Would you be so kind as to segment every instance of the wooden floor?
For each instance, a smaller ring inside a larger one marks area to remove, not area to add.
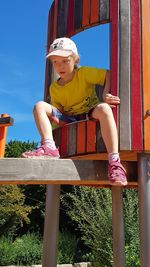
[[[109,186],[109,183],[107,179],[107,168],[108,162],[104,160],[85,160],[61,159],[34,159],[12,158],[4,158],[0,160],[0,184],[56,184],[85,185],[83,184],[89,185],[93,184],[105,187]],[[122,161],[123,164],[127,171],[128,187],[133,187],[137,186],[137,161]]]

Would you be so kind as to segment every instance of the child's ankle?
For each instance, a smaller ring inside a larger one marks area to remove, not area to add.
[[[57,149],[56,148],[55,141],[52,139],[44,139],[41,141],[42,145],[45,145],[53,150]]]
[[[113,153],[108,153],[108,160],[110,164],[112,161],[116,161],[120,162],[120,158],[119,153],[115,152],[117,153],[115,153],[111,152]]]

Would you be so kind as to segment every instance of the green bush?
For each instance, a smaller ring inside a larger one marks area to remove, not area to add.
[[[14,252],[12,244],[12,240],[6,237],[2,237],[0,240],[0,265],[2,266],[7,265],[14,264]]]
[[[21,237],[15,238],[17,239],[13,242],[8,238],[5,237],[1,238],[0,243],[0,264],[1,266],[8,265],[16,264],[17,265],[25,265],[40,264],[41,262],[42,248],[42,244],[40,239],[37,235],[33,234],[28,234]]]
[[[108,189],[101,189],[93,188],[89,187],[75,186],[71,192],[64,195],[61,200],[65,208],[67,213],[70,217],[72,221],[76,223],[79,230],[81,238],[85,245],[87,247],[91,250],[86,254],[82,254],[84,258],[88,259],[88,260],[93,262],[93,266],[98,267],[112,267],[112,228],[111,223],[112,219],[111,204],[111,191]]]
[[[21,237],[22,238],[17,238],[13,244],[15,255],[15,260],[17,265],[25,265],[29,264],[29,265],[33,264],[37,264],[41,263],[42,246],[41,241],[35,234],[28,234]]]
[[[68,232],[64,232],[59,234],[58,254],[57,261],[60,264],[70,264],[74,262],[77,249],[78,240],[77,240],[75,236]]]
[[[17,237],[14,241],[10,238],[5,236],[0,239],[0,266],[13,265],[21,265],[30,266],[34,264],[41,264],[42,252],[42,243],[40,238],[36,234],[32,234],[28,233],[27,235],[24,235],[20,237]],[[69,263],[73,263],[75,259],[77,248],[78,241],[75,236],[68,232],[64,232],[59,234],[58,254],[58,258],[57,260],[59,264]]]

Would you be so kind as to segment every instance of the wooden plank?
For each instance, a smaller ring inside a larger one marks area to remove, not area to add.
[[[140,18],[140,5],[139,1],[135,0],[131,0],[131,18],[132,22],[131,27],[131,72],[132,70],[131,77],[132,99],[131,98],[132,103],[131,107],[132,115],[132,150],[142,150],[143,148],[143,135],[142,104],[142,98],[141,77],[141,31],[140,27],[141,23]]]
[[[61,145],[61,127],[59,127],[53,130],[53,137],[55,141],[57,147],[59,148]]]
[[[7,127],[1,127],[0,130],[0,158],[3,158],[5,153],[6,138],[7,136]]]
[[[86,152],[90,153],[91,152],[95,152],[96,150],[96,122],[94,121],[89,121],[91,120],[87,121],[87,131],[86,129],[87,133],[86,146]]]
[[[111,48],[110,56],[110,60],[111,78],[111,93],[114,95],[119,95],[119,75],[118,66],[119,58],[118,60],[119,36],[119,2],[115,0],[111,0],[110,3],[110,15],[111,25],[110,29],[111,33],[110,40],[110,50]],[[118,110],[116,107],[113,111],[114,116],[117,126],[119,126],[118,123]]]
[[[101,134],[100,123],[98,122],[96,122],[96,150],[97,154],[99,152],[105,152],[106,150],[106,148]]]
[[[58,1],[60,0],[54,0],[54,16],[53,31],[53,40],[57,38],[57,24],[58,10]]]
[[[146,111],[150,109],[150,26],[149,28],[150,22],[150,15],[149,17],[150,11],[150,4],[149,0],[143,0],[141,1],[142,17],[142,60],[143,72],[142,70],[143,75],[142,79],[143,85],[144,108],[145,109],[143,111],[145,116],[146,112]],[[144,149],[146,150],[150,150],[150,117],[145,117],[144,124]]]
[[[52,5],[49,11],[48,18],[47,36],[47,41],[46,50],[46,54],[48,54],[50,46],[51,40],[50,41],[51,37],[51,30],[52,32],[51,25],[51,18],[52,14],[51,13],[52,9]]]
[[[70,123],[68,126],[68,152],[67,156],[75,155],[76,154],[76,150],[77,136],[77,123]]]
[[[90,15],[90,24],[93,25],[100,23],[99,22],[99,0],[91,0],[91,4]]]
[[[90,21],[90,0],[83,0],[82,16],[82,27],[85,28],[89,27]]]
[[[63,125],[65,126],[61,127],[61,138],[60,153],[61,157],[66,157],[68,154],[68,129],[67,125]]]
[[[130,36],[130,27],[131,23],[130,18],[130,0],[121,0],[120,3],[120,50],[119,48],[120,54],[120,65],[119,63],[120,81],[119,83],[120,87],[120,102],[121,100],[120,109],[120,149],[123,150],[131,150],[131,107],[130,103],[131,95],[130,82],[131,84],[130,75],[131,70],[130,61],[131,49],[130,45],[131,41]]]
[[[57,25],[57,38],[66,36],[67,34],[67,27],[68,11],[68,0],[59,0],[58,3],[58,10]]]
[[[80,154],[85,153],[86,135],[86,122],[84,121],[80,121],[79,123],[78,121],[77,128],[77,155]]]
[[[104,152],[99,152],[101,153],[95,153],[80,155],[78,155],[70,157],[71,159],[84,160],[82,159],[87,160],[108,160],[108,153]],[[137,160],[137,154],[143,152],[141,151],[137,153],[137,151],[119,151],[120,156],[121,160],[121,162],[124,161],[132,161],[136,162]]]
[[[46,102],[50,102],[49,95],[49,87],[51,83],[52,79],[52,65],[49,59],[46,59],[45,74],[44,92],[44,101]],[[53,38],[53,34],[54,36],[53,32],[54,28],[53,29],[54,19],[54,2],[53,2],[50,9],[48,17],[48,23],[47,40],[47,50],[46,48],[47,52],[46,53],[48,54],[50,46],[51,42],[52,44]]]
[[[46,61],[45,73],[45,77],[44,92],[44,101],[50,103],[49,87],[52,81],[52,75],[53,71],[52,68],[52,64],[50,60],[48,58]]]
[[[100,22],[104,22],[109,21],[110,17],[110,11],[109,0],[100,0],[99,6],[100,5],[99,11],[100,13],[99,18],[100,16]]]
[[[109,186],[109,183],[107,179],[107,161],[80,160],[62,159],[36,159],[7,158],[3,159],[0,159],[0,184],[79,184],[88,184],[92,184],[104,186]],[[127,162],[123,165],[126,167],[128,174],[128,179],[129,183],[128,186],[137,186],[137,166],[135,162]]]
[[[81,31],[82,29],[83,31],[82,24],[82,0],[77,0],[79,1],[75,1],[75,5],[74,16],[74,32],[76,33]]]
[[[74,9],[75,3],[74,1],[76,0],[69,0],[68,8],[68,12],[67,27],[67,34],[69,37],[73,35],[74,33]]]

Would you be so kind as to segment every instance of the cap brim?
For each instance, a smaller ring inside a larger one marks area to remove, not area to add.
[[[71,55],[72,53],[72,51],[60,50],[56,50],[51,52],[45,57],[48,58],[52,56],[58,56],[67,57]]]

